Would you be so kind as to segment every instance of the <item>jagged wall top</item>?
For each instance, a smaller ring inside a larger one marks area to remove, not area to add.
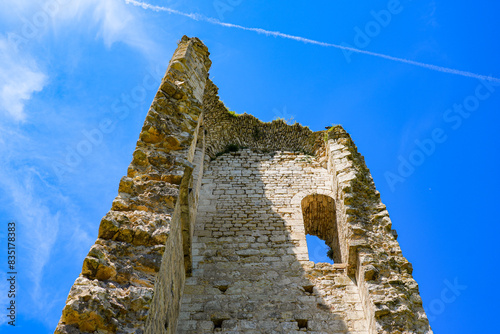
[[[207,48],[199,38],[183,36],[175,53],[169,64],[166,74],[160,87],[159,93],[163,92],[179,100],[185,100],[187,95],[192,94],[198,101],[203,102],[203,125],[207,135],[207,154],[212,158],[225,151],[230,144],[241,148],[246,147],[264,151],[288,151],[301,152],[314,155],[324,149],[324,131],[314,132],[298,123],[290,125],[281,120],[266,123],[249,114],[236,115],[230,112],[219,98],[218,93],[218,88],[210,79],[201,77],[210,68],[211,62],[208,57],[209,53]],[[197,58],[193,54],[198,54]],[[198,61],[203,58],[203,62]]]
[[[324,145],[324,131],[314,132],[307,127],[303,126],[298,123],[291,125],[287,124],[282,120],[276,120],[267,123],[259,120],[255,117],[246,113],[239,115],[230,112],[218,96],[218,88],[214,83],[207,79],[204,100],[204,115],[205,128],[207,132],[207,154],[213,159],[217,154],[227,150],[228,145],[235,145],[241,147],[248,147],[266,152],[277,151],[290,151],[301,152],[312,155],[317,153]]]
[[[167,93],[174,93],[173,96],[176,97],[175,92],[187,85],[189,89],[197,100],[201,102],[203,98],[204,88],[205,90],[206,75],[211,65],[208,48],[204,45],[202,41],[195,37],[191,38],[183,36],[170,62],[165,76],[161,84],[160,90],[166,90]],[[182,99],[183,95],[176,95]]]

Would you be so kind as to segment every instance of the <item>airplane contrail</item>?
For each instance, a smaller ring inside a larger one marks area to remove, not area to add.
[[[426,68],[431,70],[473,78],[481,80],[496,82],[500,83],[500,79],[495,77],[439,66],[415,61],[374,52],[359,49],[341,45],[323,42],[297,36],[287,34],[276,31],[271,31],[260,28],[245,27],[240,25],[222,22],[214,18],[204,16],[204,15],[196,13],[187,13],[166,7],[158,6],[134,0],[125,0],[126,3],[132,5],[159,12],[161,11],[186,17],[198,21],[203,21],[215,25],[243,30],[256,32],[261,34],[299,41],[304,43],[318,45],[326,47],[331,47],[339,49],[386,59],[398,62]]]

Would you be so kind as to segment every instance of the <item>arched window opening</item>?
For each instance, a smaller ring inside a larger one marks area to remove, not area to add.
[[[307,235],[315,236],[324,241],[326,247],[324,247],[326,257],[328,249],[331,249],[330,255],[334,263],[341,263],[341,256],[339,242],[338,231],[336,219],[335,202],[330,196],[318,194],[314,194],[305,197],[301,203],[303,217],[306,236]],[[313,259],[317,258],[316,252],[321,248],[321,244],[313,238],[305,236],[308,243],[309,261],[319,262]],[[324,262],[332,262],[330,261],[321,261]]]

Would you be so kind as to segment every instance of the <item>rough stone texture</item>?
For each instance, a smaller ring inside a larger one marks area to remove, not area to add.
[[[362,157],[348,134],[338,125],[326,131],[314,132],[298,124],[289,125],[282,121],[263,123],[251,115],[230,113],[219,99],[217,87],[207,78],[210,63],[208,50],[199,39],[184,36],[176,50],[146,118],[126,177],[122,178],[112,208],[101,221],[98,238],[83,263],[82,272],[71,289],[56,333],[260,333],[432,333],[419,296],[418,286],[411,275],[412,265],[403,257],[388,215]],[[333,249],[334,265],[309,262],[305,234],[317,235]]]
[[[207,132],[207,154],[214,159],[217,155],[226,151],[229,145],[235,145],[241,147],[249,147],[260,150],[264,152],[281,151],[298,151],[313,155],[319,149],[324,146],[323,134],[320,132],[314,133],[308,128],[296,123],[292,126],[288,125],[282,120],[278,120],[268,123],[263,122],[251,115],[245,113],[237,116],[229,111],[217,96],[218,88],[209,80],[206,87],[205,107],[207,111],[204,125]]]
[[[178,306],[184,284],[185,274],[181,219],[182,205],[177,199],[187,192],[191,181],[192,164],[196,147],[198,130],[202,118],[203,92],[210,65],[207,48],[197,39],[183,38],[180,42],[146,118],[126,176],[120,182],[117,196],[110,211],[101,221],[98,238],[84,261],[82,271],[71,290],[61,318],[55,333],[142,333],[147,326],[154,329],[154,323],[161,322],[162,329],[168,321],[175,324],[178,313]]]
[[[348,241],[344,246],[347,253],[346,259],[349,267],[349,274],[356,277],[361,297],[371,333],[431,333],[428,320],[424,311],[418,289],[418,285],[412,277],[412,266],[403,256],[395,235],[390,218],[385,206],[381,201],[369,171],[351,138],[341,126],[330,128],[326,136],[328,157],[328,170],[334,177],[337,195],[337,221],[342,221],[344,237]]]
[[[302,154],[283,152],[271,155],[245,150],[224,155],[211,162],[204,175],[200,198],[199,213],[195,228],[193,277],[188,280],[184,293],[178,333],[212,333],[219,325],[222,332],[241,333],[296,333],[302,325],[309,333],[366,333],[367,325],[357,287],[346,274],[345,265],[314,264],[308,261],[304,222],[296,217],[301,210],[300,203],[292,203],[292,198],[299,193],[327,193],[331,195],[332,181],[331,175],[312,158]]]

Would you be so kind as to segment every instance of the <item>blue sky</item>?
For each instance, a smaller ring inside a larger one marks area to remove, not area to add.
[[[365,159],[393,221],[404,255],[412,262],[426,310],[436,333],[493,333],[496,304],[500,292],[495,288],[499,270],[495,262],[499,219],[496,211],[500,181],[498,170],[500,84],[466,76],[451,74],[377,57],[219,25],[176,14],[148,10],[117,0],[21,0],[0,2],[0,213],[2,250],[6,247],[6,225],[11,220],[17,224],[18,284],[16,333],[53,333],[71,285],[81,271],[81,263],[96,238],[100,219],[109,210],[121,177],[125,174],[144,118],[178,40],[184,35],[200,37],[210,49],[212,62],[211,76],[227,106],[238,113],[247,112],[267,122],[277,117],[296,120],[316,131],[332,124],[342,124],[351,135]],[[187,13],[197,13],[225,22],[272,31],[487,76],[500,77],[499,5],[492,2],[454,1],[323,1],[319,2],[226,0],[181,2],[164,0],[148,2]],[[5,264],[0,265],[0,305],[5,310],[6,297]],[[15,333],[5,322],[4,310],[0,319],[2,333]]]

